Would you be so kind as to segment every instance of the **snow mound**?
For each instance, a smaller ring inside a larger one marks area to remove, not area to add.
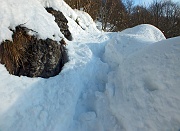
[[[141,24],[143,25],[139,25],[132,28],[127,29],[121,32],[126,34],[129,35],[130,35],[138,39],[144,40],[147,41],[155,41],[153,42],[159,41],[165,39],[165,36],[164,35],[159,29],[152,25],[146,24]]]
[[[176,131],[180,129],[180,96],[179,98],[180,90],[179,86],[180,84],[180,69],[179,71],[180,63],[180,37],[176,37],[178,38],[169,39],[154,43],[150,45],[145,47],[129,56],[123,56],[124,61],[116,61],[118,65],[109,73],[108,78],[108,82],[106,86],[106,96],[108,99],[111,110],[125,130],[131,131],[135,131],[144,130],[144,131],[151,130],[155,131],[164,130],[172,130]],[[121,47],[116,46],[116,50],[120,50],[119,53],[121,53]],[[109,55],[115,57],[111,52]],[[116,58],[119,56],[117,52]]]
[[[119,65],[119,63],[122,63],[124,59],[125,59],[129,56],[134,54],[136,52],[155,42],[161,41],[166,39],[162,32],[154,26],[146,24],[144,24],[142,25],[136,26],[132,28],[127,29],[121,32],[117,33],[114,34],[112,40],[109,41],[105,48],[104,60],[108,62],[112,68]]]

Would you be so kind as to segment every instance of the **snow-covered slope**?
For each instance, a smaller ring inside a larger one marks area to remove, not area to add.
[[[130,29],[117,33],[104,33],[96,30],[94,24],[87,14],[82,12],[74,11],[62,1],[54,0],[37,0],[30,1],[26,0],[33,9],[40,6],[41,15],[43,19],[49,18],[47,22],[43,21],[41,24],[54,23],[54,18],[42,8],[51,6],[56,9],[61,10],[66,16],[69,22],[69,27],[75,40],[68,42],[67,48],[70,61],[64,67],[62,71],[58,76],[47,79],[37,78],[18,77],[9,74],[6,70],[4,66],[0,64],[0,131],[92,131],[147,131],[151,130],[155,131],[164,130],[180,131],[180,64],[180,37],[165,40],[164,36],[156,27],[149,25],[140,25]],[[0,40],[11,38],[8,27],[10,25],[11,28],[19,24],[18,21],[14,22],[19,16],[19,19],[28,17],[36,23],[33,17],[35,14],[30,15],[22,13],[17,14],[13,11],[9,14],[14,17],[14,21],[8,14],[8,18],[11,24],[5,25],[6,22],[2,22],[0,26]],[[6,9],[6,7],[12,6],[17,3],[12,0],[7,0],[7,2],[0,1],[5,6],[0,5],[4,9],[8,12],[11,8]],[[24,10],[23,6],[17,5],[19,9],[12,8],[13,10]],[[52,32],[56,32],[56,25],[46,28],[52,28]],[[45,32],[44,36],[48,37],[52,33]],[[0,18],[5,17],[4,13],[0,12]],[[80,26],[75,21],[78,17]],[[20,2],[25,4],[24,0],[17,0]],[[30,2],[37,2],[31,6]],[[43,32],[39,31],[39,36]],[[6,4],[11,2],[15,4]],[[60,9],[61,4],[64,6]],[[1,31],[8,31],[3,33]]]
[[[63,38],[64,38],[63,34],[61,33],[57,24],[56,24],[54,16],[53,16],[47,12],[45,8],[47,7],[51,7],[62,12],[68,20],[69,21],[69,25],[85,30],[91,29],[92,30],[97,31],[97,30],[93,24],[92,19],[86,14],[87,15],[82,15],[82,13],[73,10],[62,0],[16,0],[18,1],[10,0],[0,0],[0,30],[0,43],[3,41],[8,40],[12,40],[12,34],[13,34],[12,30],[14,30],[16,26],[22,25],[20,26],[26,27],[31,30],[30,35],[34,35],[41,39],[44,39],[49,38],[53,40],[59,41]],[[84,20],[88,21],[89,22],[84,22]],[[79,26],[76,22],[76,21],[78,21]]]
[[[16,1],[12,0],[8,0],[4,1],[5,0],[0,0],[1,4],[0,5],[1,12],[0,10],[0,18],[1,22],[0,27],[0,43],[5,40],[11,40],[12,34],[12,33],[11,29],[15,29],[16,26],[21,25],[30,29],[33,30],[33,34],[38,36],[38,37],[43,39],[50,38],[54,40],[54,39],[58,41],[60,40],[60,36],[62,38],[63,36],[59,29],[58,30],[58,25],[55,23],[54,18],[51,14],[47,13],[47,12],[40,2],[36,0],[20,0]],[[36,33],[37,31],[37,35]]]
[[[128,47],[129,45],[125,42],[129,39],[121,38],[121,32],[120,37],[116,39],[116,42],[110,43],[113,48],[107,48],[105,54],[111,56],[115,57],[113,52],[116,52],[121,60],[113,59],[113,62],[107,60],[108,64],[114,67],[108,76],[108,81],[106,85],[105,97],[107,97],[109,104],[111,110],[114,116],[116,116],[118,121],[122,124],[124,129],[128,131],[137,131],[141,130],[146,131],[150,130],[157,131],[163,130],[164,131],[178,131],[180,128],[180,99],[179,95],[180,91],[180,50],[180,37],[164,40],[147,45],[140,49],[139,49],[138,45],[133,47]],[[147,41],[155,39],[157,35],[157,31],[152,39],[147,39]],[[147,31],[143,33],[147,35]],[[136,40],[134,44],[138,44]],[[115,62],[117,66],[113,66]]]

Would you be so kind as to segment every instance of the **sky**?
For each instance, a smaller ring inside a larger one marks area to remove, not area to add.
[[[145,5],[143,4],[148,5],[154,1],[155,0],[133,0],[135,1],[135,5],[139,4],[143,5],[141,4]],[[171,1],[178,2],[180,3],[180,0],[173,0]]]

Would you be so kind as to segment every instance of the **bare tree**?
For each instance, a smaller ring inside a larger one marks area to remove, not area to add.
[[[162,11],[163,7],[162,9],[163,6],[162,1],[160,1],[154,0],[152,4],[150,5],[149,9],[152,15],[153,15],[153,21],[154,19],[153,24],[154,22],[155,26],[159,27],[160,19],[161,18],[163,14],[163,9]]]
[[[165,0],[155,0],[148,6],[136,5],[135,7],[134,2],[134,0],[64,0],[73,8],[80,9],[90,14],[93,19],[102,22],[102,30],[107,31],[120,31],[126,28],[134,26],[141,24],[151,24],[157,27],[162,31],[163,31],[166,37],[180,36],[180,5],[169,0],[163,1]]]
[[[171,1],[167,1],[163,3],[163,13],[164,19],[162,20],[163,24],[162,27],[159,28],[163,28],[165,33],[166,33],[167,38],[168,37],[172,35],[173,36],[178,33],[177,31],[179,28],[179,36],[180,34],[180,28],[178,26],[180,23],[180,6],[179,8],[178,4],[174,3]]]
[[[133,0],[124,0],[123,2],[126,8],[128,15],[130,15],[131,14],[133,10],[134,2]]]
[[[109,32],[110,31],[114,31],[121,30],[125,29],[126,22],[125,21],[126,19],[125,18],[127,13],[126,12],[125,6],[124,5],[121,0],[106,0],[104,1],[103,1],[101,5],[99,17],[102,23],[102,29],[106,31],[107,31],[107,28]],[[108,25],[108,28],[107,27]]]

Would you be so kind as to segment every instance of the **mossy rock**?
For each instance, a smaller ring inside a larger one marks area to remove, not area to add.
[[[5,66],[9,72],[11,74],[19,76],[24,75],[22,76],[35,77],[41,77],[46,78],[58,75],[64,65],[68,60],[67,53],[63,40],[59,43],[63,43],[61,45],[57,42],[50,39],[42,40],[43,39],[38,39],[34,36],[31,36],[27,33],[29,29],[22,27],[18,26],[14,32],[13,37],[12,35],[13,41],[6,41],[1,43],[0,48],[0,63],[5,64]]]
[[[54,41],[50,39],[42,40],[43,39],[38,39],[34,36],[27,35],[29,34],[27,33],[31,30],[21,26],[17,26],[15,30],[13,31],[13,35],[12,37],[13,41],[9,41],[7,40],[1,43],[0,46],[0,63],[5,65],[10,74],[21,76],[21,75],[31,77],[41,77],[46,78],[54,76],[60,73],[61,70],[64,65],[68,60],[67,53],[67,51],[65,47],[66,43],[63,39],[60,41],[60,45],[57,41]],[[68,40],[72,40],[72,36],[68,28],[67,22],[68,24],[68,22],[62,12],[54,10],[53,8],[46,8],[47,12],[52,14],[55,18],[55,21],[59,27],[59,28],[62,33]]]

